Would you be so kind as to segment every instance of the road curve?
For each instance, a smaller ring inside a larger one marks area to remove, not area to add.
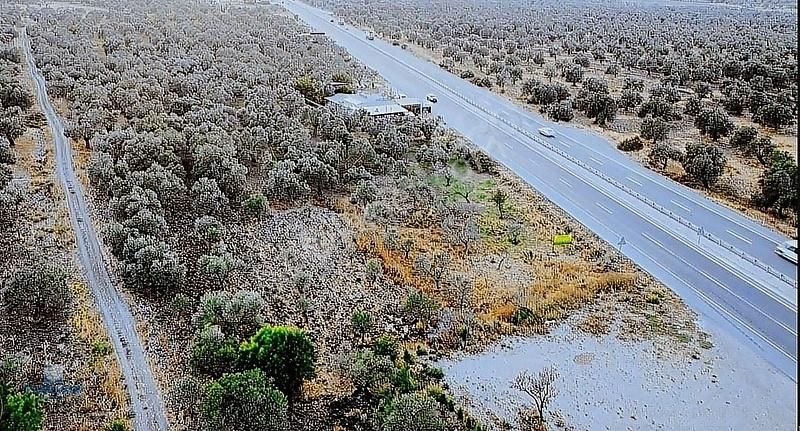
[[[51,129],[56,151],[57,175],[63,187],[79,254],[79,259],[116,353],[130,398],[134,431],[168,430],[168,426],[164,409],[155,380],[146,358],[142,344],[135,329],[135,321],[127,304],[112,282],[105,264],[99,238],[91,222],[84,198],[84,191],[74,172],[69,142],[64,134],[63,125],[48,98],[45,81],[34,60],[27,31],[23,28],[18,31],[20,44],[25,54],[28,69],[35,86],[36,97]]]
[[[299,2],[287,0],[281,3],[313,28],[322,31],[365,65],[374,69],[393,86],[412,97],[434,92],[440,98],[434,109],[446,122],[606,241],[617,245],[623,237],[622,252],[677,293],[700,314],[752,346],[777,368],[796,381],[797,349],[797,291],[789,285],[796,282],[796,267],[774,256],[774,245],[786,239],[755,222],[645,168],[621,154],[597,135],[544,120],[503,98],[471,84],[382,40],[367,41],[364,32],[350,26],[330,23],[331,14]],[[557,138],[545,141],[528,132],[544,125],[555,128]],[[734,244],[736,250],[775,270],[772,275],[719,244]],[[696,234],[699,226],[703,226],[703,235]],[[788,284],[776,277],[781,274]]]

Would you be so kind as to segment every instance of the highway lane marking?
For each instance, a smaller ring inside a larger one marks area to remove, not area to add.
[[[691,212],[691,210],[687,207],[673,200],[670,200],[671,203],[677,206],[687,212]]]
[[[593,161],[599,165],[604,165],[602,164],[604,163],[599,160],[595,158],[590,156],[589,158]]]
[[[596,205],[607,212],[608,214],[612,214],[612,211],[604,206],[598,202],[595,202]]]
[[[571,188],[573,188],[573,186],[563,178],[560,177],[559,180],[560,181],[567,186]]]
[[[726,230],[727,233],[737,238],[742,241],[752,245],[752,241],[740,235],[735,233],[730,230]]]
[[[762,334],[762,333],[728,311],[721,305],[694,287],[689,283],[671,270],[667,268],[655,259],[649,257],[649,255],[631,243],[630,246],[649,258],[652,262],[677,279],[682,282],[705,301],[719,312],[726,315],[757,336],[779,352],[787,357],[796,363],[796,358]]]
[[[537,166],[539,166],[539,162],[538,164],[534,159],[530,158],[528,158],[528,161],[534,165]]]
[[[560,141],[556,141],[556,142],[561,144],[565,146],[565,147],[569,149],[570,147],[571,149],[571,145],[567,144],[566,142],[562,141],[558,140]]]
[[[643,184],[636,180],[630,177],[626,177],[626,179],[635,184],[640,185],[638,186],[643,186]]]
[[[774,323],[783,328],[792,335],[797,336],[797,331],[776,320],[767,313],[756,306],[748,300],[742,297],[725,286],[705,271],[698,268],[673,252],[668,248],[644,232],[640,232],[642,236],[657,245],[667,253],[671,255],[679,261],[696,271],[728,293],[750,307],[751,308],[761,314]]]

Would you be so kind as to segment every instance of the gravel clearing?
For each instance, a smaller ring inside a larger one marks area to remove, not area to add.
[[[509,338],[482,354],[440,362],[447,380],[457,394],[466,396],[487,417],[496,416],[513,423],[518,405],[524,398],[510,386],[518,372],[526,369],[534,373],[549,365],[555,365],[560,374],[558,383],[559,393],[550,409],[563,419],[571,430],[785,430],[796,429],[797,386],[791,379],[775,370],[748,347],[723,333],[714,333],[714,347],[701,351],[698,360],[680,349],[664,349],[659,340],[640,342],[621,341],[613,335],[598,338],[570,328],[569,324],[562,324],[547,336],[532,338]]]

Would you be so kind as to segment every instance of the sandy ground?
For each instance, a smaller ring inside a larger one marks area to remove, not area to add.
[[[724,334],[715,334],[712,348],[700,352],[699,359],[657,348],[658,342],[624,342],[611,335],[600,338],[574,331],[564,324],[545,337],[509,339],[483,354],[441,362],[448,382],[458,392],[470,398],[478,411],[491,412],[513,424],[517,405],[524,397],[510,386],[514,378],[522,369],[535,373],[549,365],[553,365],[559,370],[558,395],[550,409],[560,415],[568,427],[579,430],[796,430],[797,386],[792,380],[775,370],[746,346]]]

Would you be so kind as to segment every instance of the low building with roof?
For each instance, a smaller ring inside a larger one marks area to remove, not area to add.
[[[395,100],[401,106],[410,112],[419,115],[422,113],[431,113],[431,105],[420,99],[407,97],[402,97]]]
[[[397,101],[378,94],[353,94],[339,93],[325,98],[328,102],[347,110],[351,112],[355,112],[361,110],[365,111],[369,116],[400,115],[407,114],[409,111],[398,103]]]

